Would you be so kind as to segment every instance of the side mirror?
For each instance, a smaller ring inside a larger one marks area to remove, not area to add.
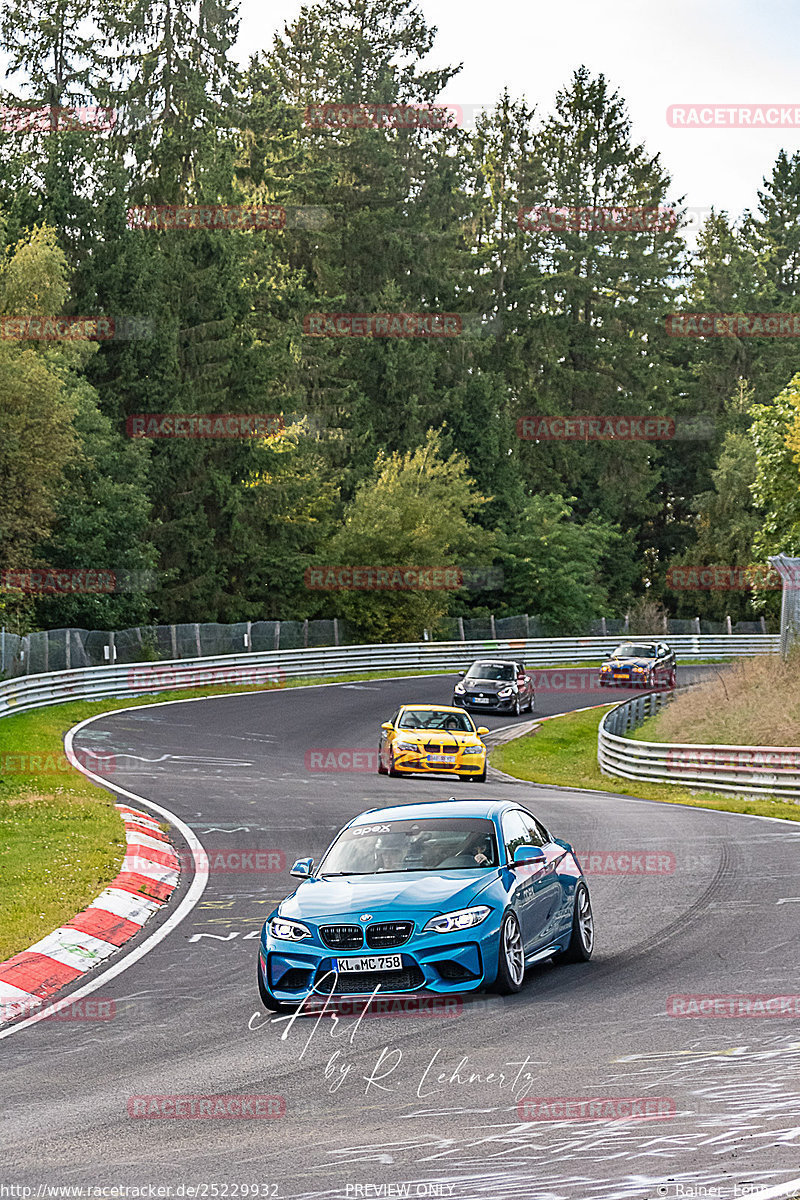
[[[480,736],[486,735],[491,731],[486,727],[482,726],[477,728],[477,735]]]
[[[393,729],[391,722],[385,722],[381,724],[381,729],[386,730],[384,731],[389,731]]]
[[[298,859],[293,865],[290,871],[290,876],[301,878],[309,878],[312,872],[313,862],[313,858],[306,858],[302,859]]]
[[[546,856],[544,852],[541,848],[528,845],[521,845],[516,848],[513,855],[513,866],[528,866],[532,867],[543,865],[546,860]]]
[[[458,671],[459,678],[460,677],[464,677],[466,674],[466,670],[462,670],[464,669]]]

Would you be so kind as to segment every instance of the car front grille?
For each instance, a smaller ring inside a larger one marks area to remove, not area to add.
[[[413,923],[409,921],[398,921],[369,924],[366,929],[366,941],[368,946],[375,949],[400,946],[410,938],[413,930]]]
[[[321,939],[326,946],[335,949],[357,949],[363,947],[363,934],[361,926],[345,925],[332,925],[330,926],[321,926],[319,930]]]
[[[381,993],[415,990],[424,984],[424,975],[416,963],[400,971],[351,973],[335,975],[330,972],[321,971],[318,976],[318,983],[315,982],[315,989],[321,992],[340,994],[371,993],[379,987]]]

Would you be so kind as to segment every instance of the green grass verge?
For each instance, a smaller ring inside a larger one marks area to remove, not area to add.
[[[566,715],[544,721],[534,733],[517,738],[494,749],[490,757],[491,765],[517,778],[538,783],[581,788],[632,796],[643,799],[800,821],[800,805],[762,797],[745,798],[700,791],[681,786],[628,780],[602,774],[597,763],[597,732],[600,719],[612,705],[599,709]]]

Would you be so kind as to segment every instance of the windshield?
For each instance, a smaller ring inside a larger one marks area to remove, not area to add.
[[[443,730],[459,732],[474,732],[474,726],[469,716],[465,713],[435,710],[410,710],[404,712],[399,723],[399,729]]]
[[[343,875],[391,872],[489,869],[498,865],[494,827],[490,819],[449,817],[413,820],[407,819],[356,825],[343,830],[320,864],[319,875]]]
[[[471,679],[481,679],[489,681],[511,680],[515,678],[514,669],[511,664],[484,662],[477,662],[472,665],[467,673],[466,678]]]
[[[613,656],[619,658],[624,658],[641,657],[645,658],[656,657],[656,647],[651,644],[637,644],[628,642],[621,644],[614,652]]]

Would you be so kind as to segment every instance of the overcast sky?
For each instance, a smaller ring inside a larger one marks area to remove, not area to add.
[[[761,7],[748,0],[668,0],[659,4],[648,0],[494,0],[490,3],[458,0],[419,0],[423,14],[439,30],[429,65],[463,64],[463,68],[440,99],[462,105],[493,105],[504,87],[548,113],[557,89],[566,85],[573,70],[584,62],[594,74],[602,71],[627,101],[635,139],[643,141],[650,152],[658,152],[673,181],[672,201],[685,194],[687,206],[705,209],[713,205],[737,218],[745,207],[756,207],[758,190],[782,146],[790,153],[800,148],[800,129],[677,129],[667,125],[666,109],[673,104],[780,104],[800,107],[800,6],[790,0],[765,0]],[[238,57],[243,60],[256,49],[270,45],[274,32],[298,16],[301,0],[242,0]]]

